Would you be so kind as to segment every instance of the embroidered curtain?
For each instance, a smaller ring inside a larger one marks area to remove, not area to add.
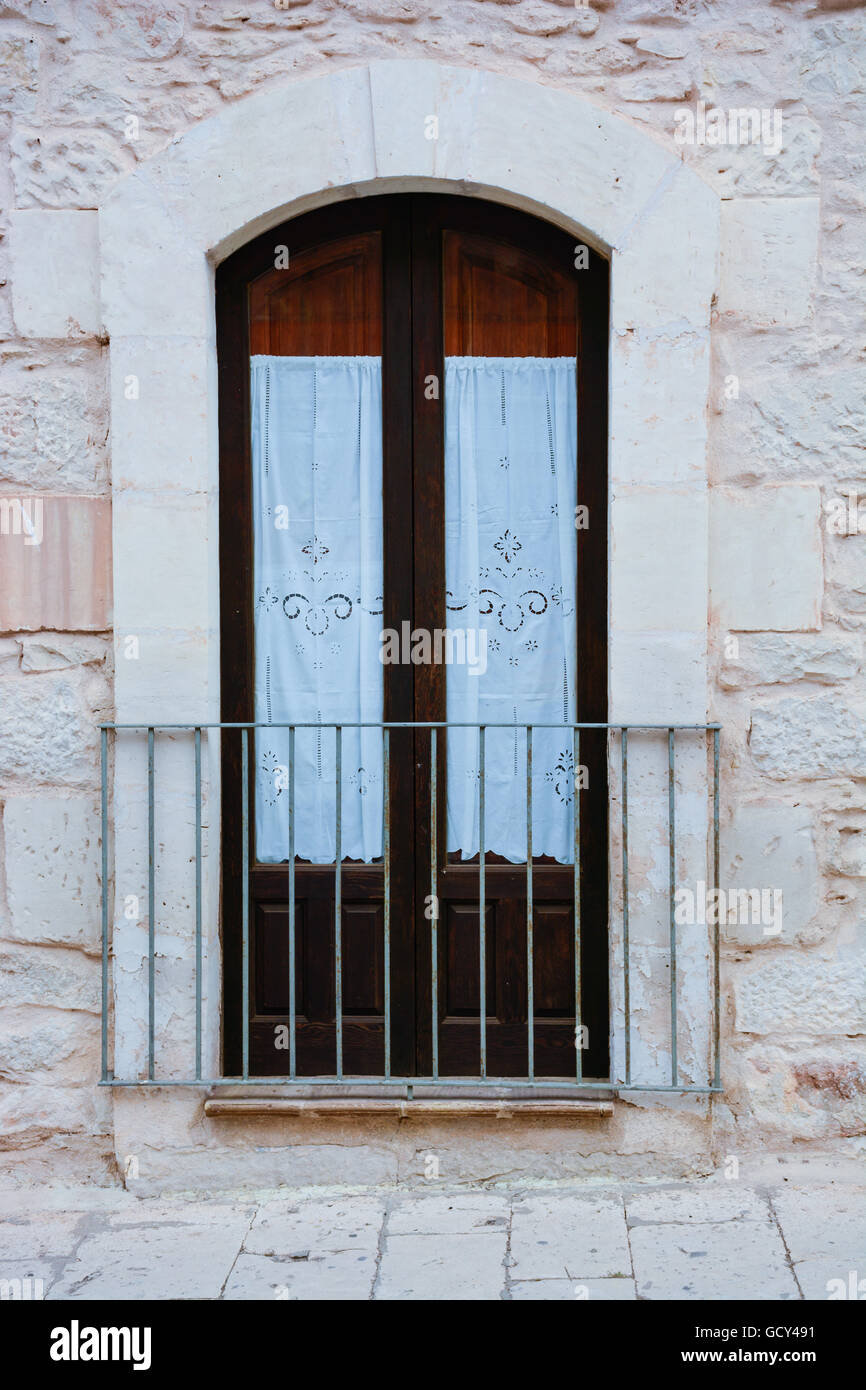
[[[383,719],[383,667],[379,659],[383,588],[381,359],[372,357],[251,357],[251,389],[255,612],[255,720],[331,724]],[[332,729],[295,731],[295,849],[298,856],[316,863],[334,862],[336,829],[335,736]],[[342,857],[368,862],[382,854],[382,736],[378,730],[343,730]],[[288,730],[258,731],[256,742],[256,857],[263,863],[288,859]]]
[[[449,666],[447,674],[447,719],[472,723],[569,723],[575,721],[576,659],[576,359],[454,357],[446,360],[446,598],[449,626],[480,627],[486,632],[487,669],[476,675],[468,664]],[[526,734],[521,731],[488,729],[485,736],[485,848],[517,863],[526,859]],[[563,863],[573,860],[572,810],[574,779],[571,730],[533,730],[533,855],[548,855]],[[451,729],[448,734],[447,847],[468,859],[479,852],[479,737],[476,731]]]
[[[329,724],[382,720],[383,700],[381,649],[383,577],[382,515],[381,361],[377,357],[251,358],[255,614],[255,720]],[[575,718],[576,460],[575,360],[465,358],[446,359],[446,607],[448,627],[486,633],[486,671],[456,663],[447,668],[447,717],[453,721],[570,723]],[[295,732],[295,849],[298,856],[316,863],[333,862],[335,854],[335,737],[332,729]],[[382,738],[378,730],[343,730],[342,856],[368,862],[382,855]],[[491,728],[486,735],[486,848],[516,863],[526,859],[525,733]],[[533,852],[571,861],[573,782],[571,732],[565,729],[536,729],[533,736]],[[288,731],[260,730],[255,741],[256,858],[261,862],[282,862],[288,854]],[[447,847],[467,858],[478,853],[478,734],[470,730],[451,730],[448,736]]]

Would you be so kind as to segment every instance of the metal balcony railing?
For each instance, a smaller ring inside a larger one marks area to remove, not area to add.
[[[155,725],[101,724],[102,888],[102,1085],[118,1087],[193,1086],[366,1087],[414,1088],[459,1086],[483,1092],[566,1087],[572,1093],[661,1092],[702,1095],[721,1092],[719,921],[678,922],[675,907],[678,887],[719,888],[719,724],[490,724],[391,722],[342,725],[221,723]],[[507,866],[525,875],[526,1068],[521,1076],[491,1076],[488,1064],[488,881],[493,870],[484,852],[473,858],[478,909],[478,1070],[471,1075],[445,1075],[440,1069],[440,949],[438,912],[429,923],[430,1066],[425,1075],[397,1075],[392,1068],[392,1028],[402,1004],[392,982],[392,876],[391,735],[396,730],[416,731],[428,748],[429,819],[424,843],[433,897],[442,871],[440,741],[454,728],[479,731],[478,823],[481,848],[485,848],[487,734],[494,729],[518,729],[525,738],[526,864]],[[332,944],[334,1068],[326,1075],[299,1074],[296,951],[296,830],[295,741],[298,731],[313,729],[334,738],[336,786],[342,789],[341,748],[350,728],[382,731],[382,874],[383,1046],[381,1071],[359,1075],[344,1067],[343,957],[343,794],[335,795]],[[579,768],[581,735],[605,739],[608,813],[608,907],[609,1075],[584,1075],[582,1051],[581,796],[571,798],[574,1066],[570,1077],[539,1075],[535,1062],[535,926],[533,837],[533,732],[554,727],[572,737],[573,768]],[[284,1075],[255,1075],[250,1066],[252,803],[251,755],[257,730],[286,730],[288,747],[286,876],[288,951],[288,1044]],[[214,831],[227,738],[239,745],[240,1001],[240,1066],[233,1075],[222,1074],[220,1032],[223,1025],[219,916],[219,848]],[[160,1018],[160,990],[171,998]],[[162,1061],[162,1028],[171,1033]]]

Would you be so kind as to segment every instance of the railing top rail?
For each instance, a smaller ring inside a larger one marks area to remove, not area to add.
[[[637,731],[720,731],[722,727],[719,723],[695,723],[587,722],[563,722],[528,721],[508,722],[486,721],[443,721],[330,721],[325,723],[308,721],[236,722],[204,721],[164,724],[155,724],[142,721],[133,723],[100,723],[98,728],[110,731],[189,731],[211,729],[335,729],[438,729],[442,728],[495,729],[550,729]]]

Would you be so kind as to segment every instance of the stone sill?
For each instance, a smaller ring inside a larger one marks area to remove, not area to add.
[[[326,1096],[320,1097],[231,1096],[206,1098],[204,1105],[205,1114],[211,1118],[230,1118],[295,1116],[352,1118],[379,1115],[406,1118],[473,1118],[518,1119],[542,1116],[579,1121],[609,1118],[614,1114],[612,1100],[513,1098],[430,1098]]]

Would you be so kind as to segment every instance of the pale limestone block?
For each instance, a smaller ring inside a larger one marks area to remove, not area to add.
[[[721,269],[719,312],[732,314],[756,324],[777,324],[793,327],[807,323],[812,311],[812,299],[816,283],[820,203],[817,197],[798,198],[754,198],[733,200],[723,203],[721,231]]]
[[[18,1084],[9,1087],[5,1094],[0,1091],[0,1123],[6,1148],[36,1149],[56,1141],[58,1136],[77,1135],[96,1135],[105,1130],[105,1118],[98,1105],[95,1088],[81,1084],[81,1065],[79,1060],[77,1083],[68,1086],[47,1084],[45,1077],[32,1078],[26,1086]]]
[[[724,939],[746,946],[792,943],[820,909],[821,885],[815,847],[811,812],[807,806],[790,806],[778,801],[752,804],[735,804],[732,821],[722,827],[720,885],[726,892],[727,921],[721,926]],[[749,902],[748,911],[741,897],[734,899],[731,895],[738,889],[765,893],[772,921],[751,920],[753,916],[761,917],[761,911],[756,912],[757,900]],[[782,894],[779,913],[775,911],[777,889]]]
[[[702,631],[706,628],[707,498],[703,489],[672,489],[645,487],[615,490],[610,508],[614,550],[611,559],[611,628],[626,633],[653,631]]]
[[[826,551],[828,595],[835,604],[837,620],[847,626],[859,626],[866,611],[866,564],[864,560],[864,539],[861,535],[841,536],[829,534],[826,538]]]
[[[706,633],[700,632],[662,632],[618,633],[612,647],[610,661],[610,718],[612,722],[683,723],[704,723],[707,717],[707,696],[706,673],[707,647]]]
[[[211,403],[218,386],[210,371],[207,340],[154,336],[112,339],[110,350],[111,374],[111,428],[113,461],[112,480],[115,491],[138,488],[159,492],[165,498],[178,493],[203,492],[208,488],[211,459]]]
[[[827,632],[816,635],[787,636],[779,633],[744,634],[736,636],[736,655],[724,655],[718,678],[723,688],[733,690],[771,684],[788,684],[803,680],[828,685],[853,678],[861,670],[863,655],[862,638]]]
[[[206,335],[212,320],[212,270],[206,259],[207,246],[196,243],[182,215],[168,204],[167,193],[156,178],[156,161],[152,161],[120,181],[99,210],[101,301],[105,329],[111,338],[152,334],[157,337]]]
[[[39,677],[18,676],[4,679],[0,696],[0,783],[17,779],[54,786],[92,786],[98,778],[98,736],[92,710],[83,698],[81,686],[66,675],[47,674]]]
[[[437,179],[449,179],[459,188],[471,161],[476,108],[483,75],[473,68],[439,67],[438,78],[439,114],[439,137],[434,146],[434,172]]]
[[[624,101],[640,103],[687,102],[693,95],[695,80],[686,67],[675,67],[666,65],[662,67],[643,68],[623,76],[617,85]]]
[[[41,45],[33,38],[21,33],[5,35],[0,42],[0,104],[3,110],[30,114],[35,110],[37,101],[40,53]]]
[[[14,638],[0,638],[0,672],[17,670],[20,664],[21,652],[21,643]]]
[[[430,11],[430,6],[413,3],[413,0],[345,0],[345,8],[362,18],[371,20],[377,24],[412,24],[425,17]]]
[[[850,706],[828,695],[810,699],[786,699],[753,708],[751,717],[750,748],[755,765],[768,776],[785,779],[794,776],[813,779],[841,776],[866,777],[866,711],[860,706]]]
[[[745,344],[739,334],[729,343],[726,334],[720,345],[721,360],[712,453],[715,480],[727,484],[748,484],[758,481],[812,481],[820,470],[829,476],[824,500],[839,493],[837,480],[847,473],[853,478],[863,477],[865,467],[862,441],[866,425],[862,366],[851,362],[839,340],[828,341],[823,351],[799,353],[780,360],[765,361],[766,345],[760,336]],[[725,398],[724,391],[728,376],[737,377],[738,398]]]
[[[701,150],[702,164],[709,166],[707,174],[722,197],[728,199],[758,196],[808,196],[817,193],[819,186],[818,160],[822,150],[822,129],[820,123],[811,117],[784,110],[782,114],[782,143],[780,149],[766,148],[762,142],[714,147],[711,151]]]
[[[108,497],[32,495],[10,500],[10,507],[17,512],[20,503],[24,514],[17,526],[12,510],[5,534],[0,533],[0,628],[12,631],[50,629],[64,631],[103,631],[111,627],[111,503]]]
[[[583,1278],[604,1278],[628,1276],[631,1271],[625,1217],[621,1201],[615,1198],[588,1196],[550,1196],[530,1195],[513,1207],[511,1245],[511,1269],[514,1280],[565,1277],[579,1281]]]
[[[106,12],[97,8],[90,17],[93,38],[98,50],[107,42],[115,44],[120,53],[150,60],[166,60],[178,53],[184,36],[185,21],[184,8],[173,0],[146,0],[146,3],[133,4],[119,10]]]
[[[662,334],[674,339],[685,332],[702,333],[709,327],[711,302],[718,286],[719,201],[714,191],[681,163],[668,174],[618,246],[613,271],[616,288],[612,326],[613,333],[636,332],[644,337]],[[707,363],[693,362],[679,369],[703,371],[705,384],[707,380]]]
[[[18,207],[77,208],[98,207],[108,190],[132,164],[130,147],[122,144],[123,127],[119,121],[114,136],[98,130],[53,129],[26,127],[17,127],[10,146],[11,166]]]
[[[613,486],[646,484],[674,486],[704,482],[706,475],[707,428],[706,419],[706,399],[709,387],[709,333],[686,332],[672,336],[646,337],[642,330],[614,334],[611,342],[612,376],[630,383],[619,404],[617,423],[610,441],[610,473]],[[625,312],[636,318],[635,310],[643,301],[624,298]]]
[[[386,61],[370,63],[370,90],[375,146],[376,173],[379,178],[405,174],[422,175],[434,174],[438,128],[430,125],[428,117],[439,123],[438,65],[433,62],[410,62]],[[400,106],[402,114],[399,123],[392,116],[396,106]]]
[[[733,983],[735,1026],[738,1032],[764,1036],[775,1033],[828,1037],[862,1035],[866,1030],[866,1000],[863,989],[864,967],[861,959],[839,961],[823,959],[810,953],[762,961],[759,967],[736,973]]]
[[[209,647],[215,639],[214,633],[162,630],[140,630],[136,633],[116,632],[115,693],[118,711],[122,711],[122,722],[139,722],[150,725],[169,724],[185,720],[206,720],[207,710],[203,694],[207,687],[209,663]],[[187,694],[188,690],[199,692],[191,701]]]
[[[671,60],[681,59],[687,56],[688,48],[682,37],[676,34],[668,34],[662,31],[643,36],[638,39],[635,47],[638,52]]]
[[[490,1230],[485,1233],[413,1236],[397,1235],[388,1238],[381,1262],[375,1296],[379,1300],[406,1300],[459,1301],[498,1298],[505,1284],[506,1232]]]
[[[820,628],[823,585],[823,565],[819,490],[815,487],[792,485],[744,490],[738,493],[713,488],[710,503],[710,582],[711,608],[718,626],[732,631],[767,630],[814,630]]]
[[[866,1119],[866,1074],[860,1044],[852,1044],[853,1050],[824,1043],[798,1047],[792,1055],[791,1049],[769,1046],[762,1040],[740,1063],[738,1079],[764,1143],[784,1146],[794,1140],[818,1140],[830,1142],[840,1137],[861,1135]]]
[[[185,232],[192,246],[212,253],[217,260],[261,231],[279,224],[285,216],[321,200],[321,189],[345,187],[375,176],[367,140],[344,141],[343,128],[371,129],[368,69],[355,68],[345,72],[310,78],[263,90],[225,107],[214,117],[191,128],[148,166],[154,182],[141,186],[141,196],[149,201],[156,197],[164,204],[167,216],[166,233],[174,238]],[[249,179],[250,139],[255,141],[257,178]],[[117,189],[119,207],[126,201],[122,184]],[[189,332],[173,325],[168,332]],[[154,322],[151,332],[161,332]],[[149,330],[139,327],[131,333]]]
[[[831,865],[834,871],[845,876],[866,878],[866,826],[861,825],[843,824],[839,827],[835,850]]]
[[[678,164],[673,154],[628,124],[589,102],[576,101],[565,92],[484,72],[480,80],[468,175],[476,183],[508,188],[571,219],[604,246],[618,246],[653,195],[665,174]]]
[[[76,950],[14,945],[5,945],[0,948],[0,1004],[7,1008],[20,1005],[38,1005],[45,1009],[73,1010],[96,1014],[100,1011],[100,983],[98,962]]]
[[[100,453],[97,441],[98,429],[83,386],[73,378],[46,379],[41,376],[10,384],[0,400],[0,478],[29,492],[37,489],[94,490]]]
[[[10,248],[13,315],[19,333],[26,338],[63,338],[96,335],[101,332],[101,314],[99,300],[99,244],[96,212],[86,210],[20,210],[10,213]]]
[[[107,640],[97,637],[73,637],[63,634],[47,633],[38,637],[25,637],[21,643],[21,671],[36,673],[87,665],[104,665],[109,651]]]
[[[729,1297],[735,1287],[738,1297],[750,1301],[798,1299],[799,1292],[787,1262],[785,1249],[779,1234],[769,1222],[733,1222],[697,1223],[693,1225],[663,1224],[632,1229],[630,1237],[638,1297],[648,1299],[712,1300]]]
[[[208,612],[208,555],[207,534],[208,500],[202,494],[182,493],[167,498],[127,490],[115,494],[113,510],[113,544],[121,563],[115,574],[115,596],[119,629],[124,633],[176,628],[195,629]],[[143,582],[140,558],[147,555],[147,583]]]
[[[3,1005],[2,1067],[4,1079],[18,1083],[39,1082],[54,1085],[80,1085],[82,1071],[91,1076],[95,1075],[98,1065],[100,1030],[99,1019],[91,1014],[49,1008]]]

